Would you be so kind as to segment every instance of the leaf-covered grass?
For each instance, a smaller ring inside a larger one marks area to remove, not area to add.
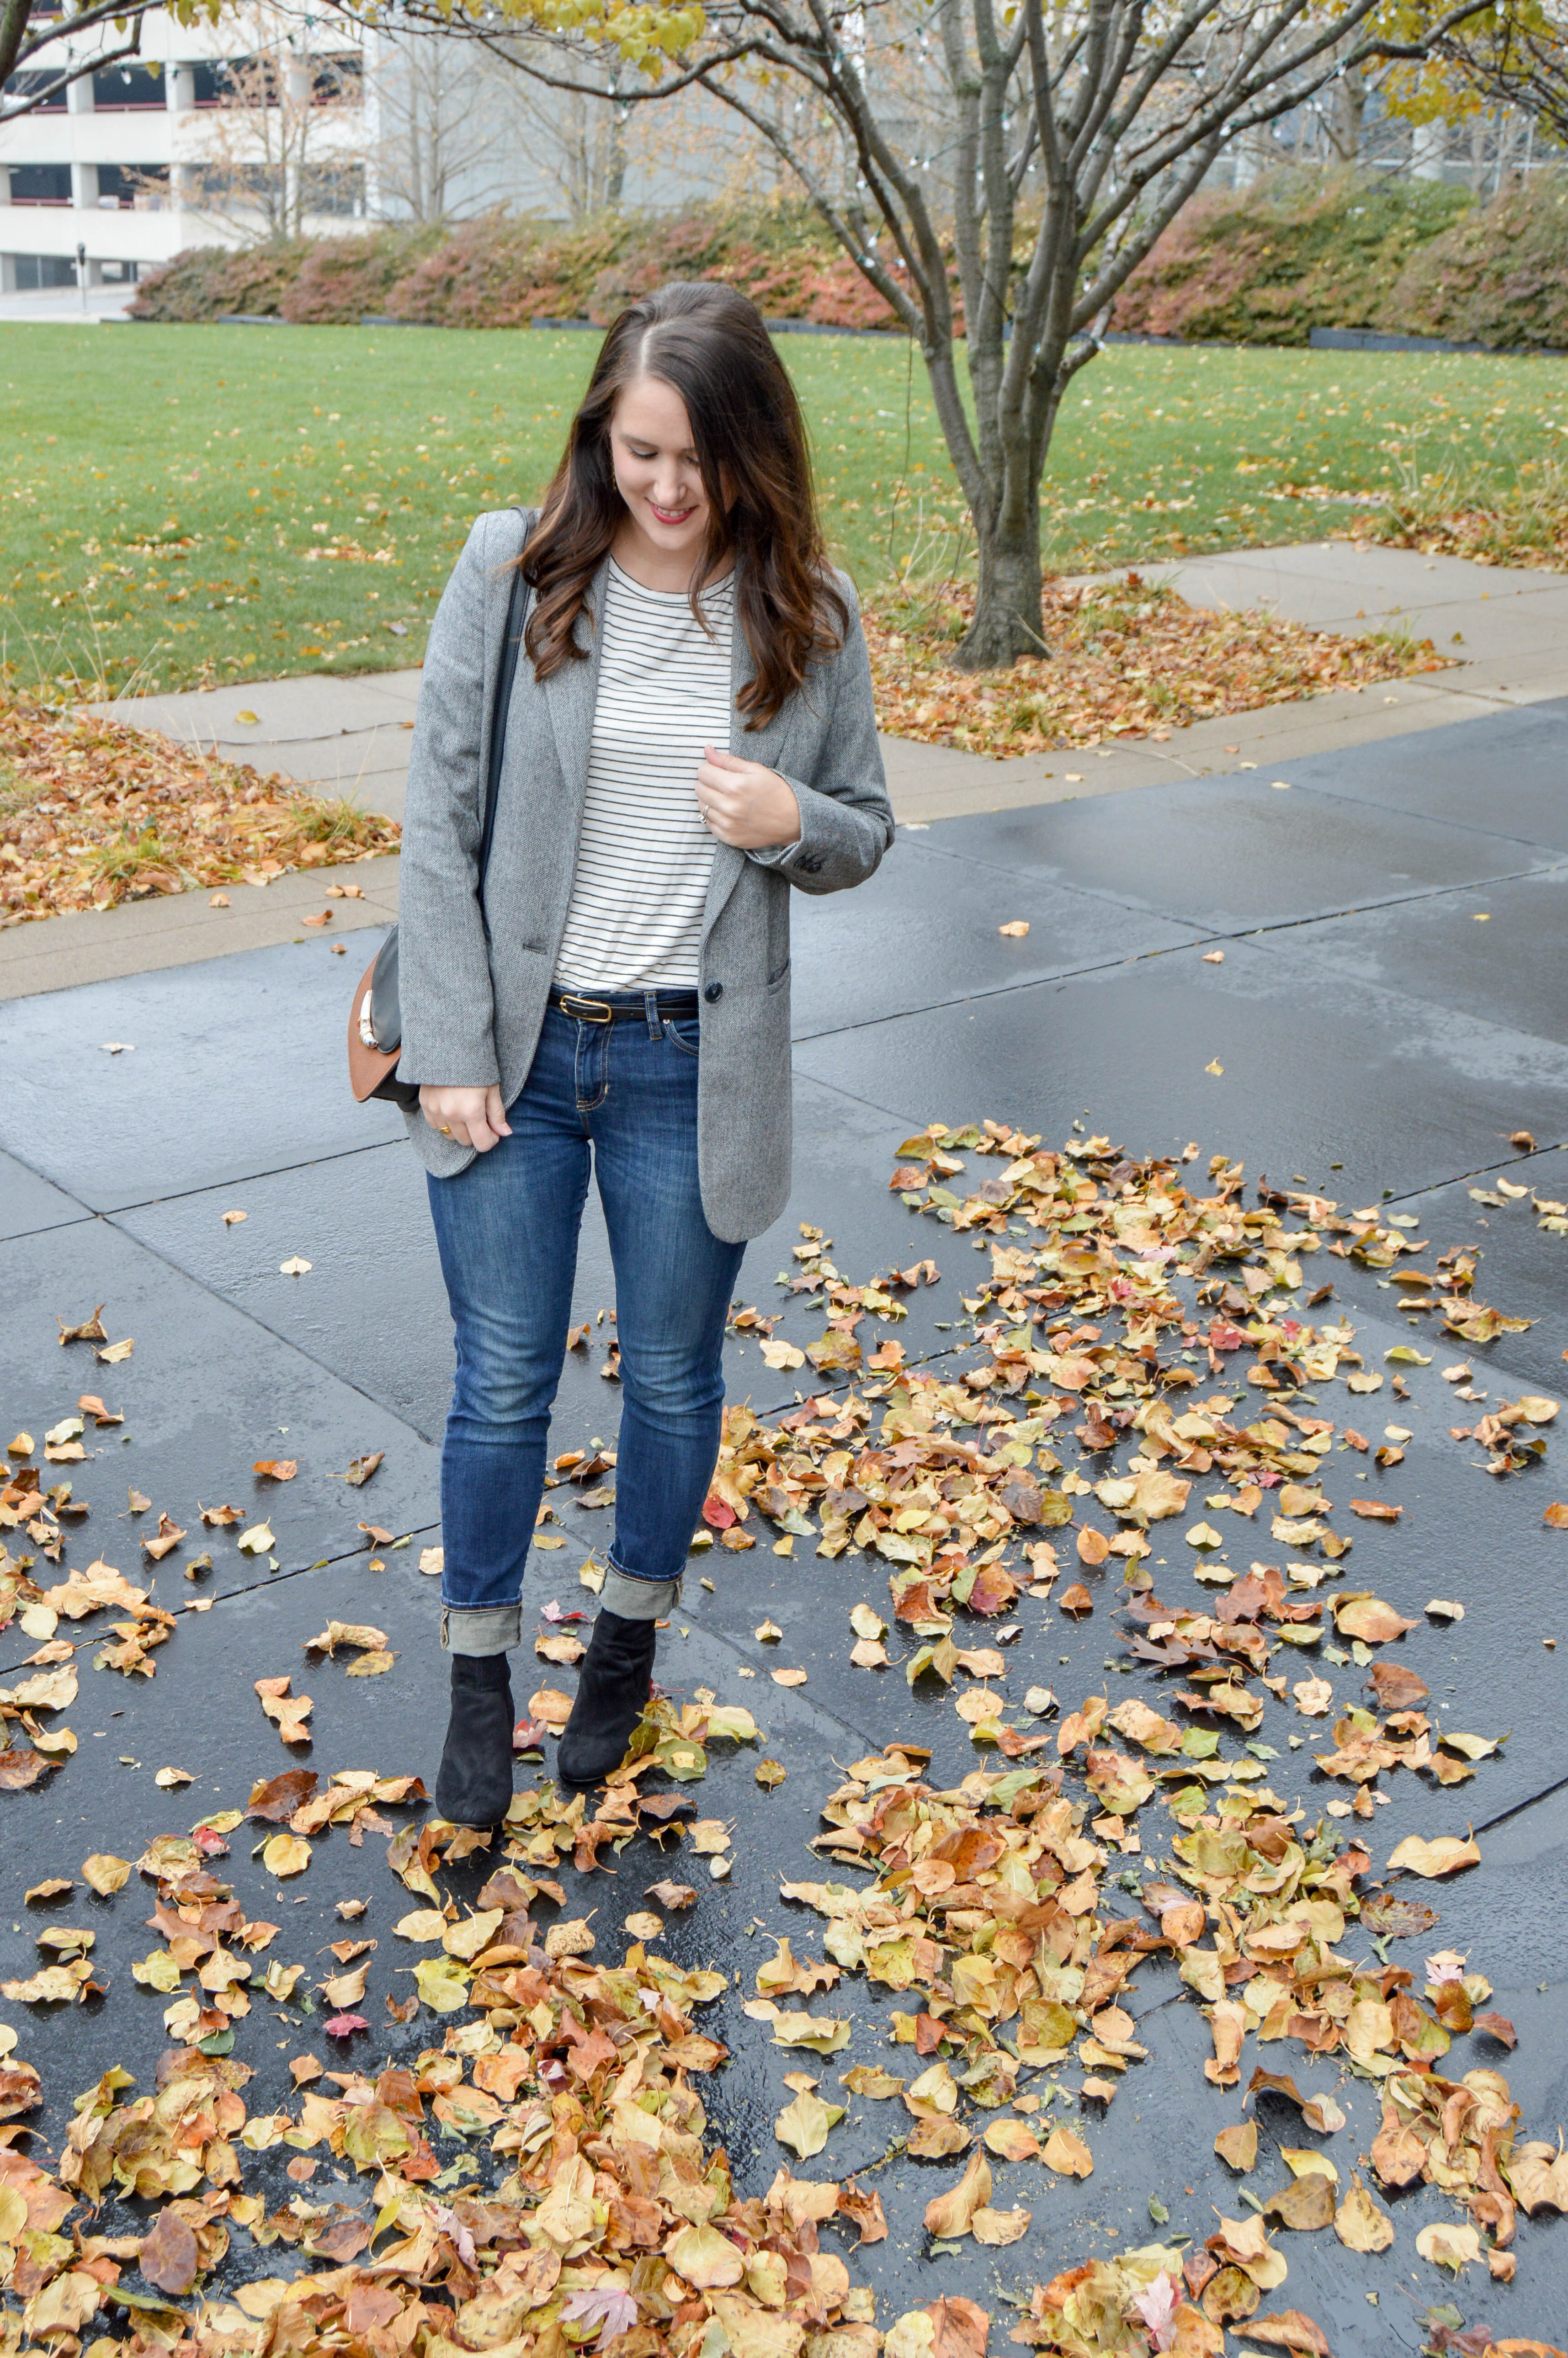
[[[1480,564],[1522,568],[1568,571],[1568,468],[1550,460],[1492,496],[1476,494],[1453,470],[1418,481],[1387,505],[1357,522],[1353,536],[1413,548],[1429,555],[1454,555]]]
[[[311,798],[277,775],[266,776],[122,723],[83,712],[67,713],[0,690],[0,930],[57,914],[236,882],[264,885],[286,871],[333,867],[395,850],[402,832],[395,823],[342,800]]]
[[[867,613],[867,627],[879,716],[885,730],[896,736],[1002,757],[1047,750],[1168,739],[1176,726],[1445,666],[1431,641],[1378,633],[1358,639],[1315,632],[1262,612],[1211,611],[1130,572],[1122,579],[1048,587],[1043,613],[1049,656],[1025,657],[1007,671],[967,676],[951,667],[951,650],[973,615],[973,594],[968,586],[945,582],[927,593],[887,600]]]
[[[442,585],[477,510],[538,496],[595,349],[589,333],[15,324],[0,330],[0,654],[16,684],[57,692],[102,682],[114,693],[415,663]],[[1044,491],[1048,555],[1064,571],[1118,566],[1207,548],[1318,537],[1352,519],[1375,529],[1378,502],[1451,481],[1456,506],[1481,507],[1528,490],[1568,422],[1568,364],[1556,361],[1114,346],[1082,374],[1070,392]],[[968,563],[968,527],[916,358],[900,339],[784,339],[812,425],[827,522],[839,557],[870,595],[902,578],[939,579]]]

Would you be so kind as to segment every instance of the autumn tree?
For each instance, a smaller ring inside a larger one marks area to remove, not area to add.
[[[139,55],[145,18],[153,11],[155,0],[86,0],[78,7],[64,5],[58,15],[43,15],[34,0],[0,0],[0,124],[5,124],[55,100],[71,82]],[[178,23],[218,22],[222,0],[156,0]]]
[[[979,567],[976,611],[956,658],[969,669],[1005,664],[1042,647],[1040,482],[1064,399],[1099,350],[1119,288],[1235,143],[1285,116],[1374,57],[1420,54],[1487,0],[1422,9],[1415,34],[1394,38],[1373,25],[1384,0],[734,0],[699,11],[616,6],[615,0],[502,0],[549,38],[520,45],[517,68],[558,89],[600,94],[579,63],[614,39],[643,81],[618,103],[653,104],[697,83],[747,122],[791,169],[849,256],[919,346],[949,453],[973,522]],[[398,16],[505,49],[506,15],[476,0],[386,0]],[[915,58],[934,100],[926,136],[909,114],[896,63]],[[837,136],[844,168],[824,169],[818,135],[825,124]],[[781,85],[796,96],[794,108],[774,103]]]
[[[247,53],[223,64],[221,103],[201,117],[183,164],[191,208],[249,239],[276,241],[300,235],[308,216],[362,211],[366,153],[359,58],[330,55],[308,21],[268,0],[247,0],[235,17]]]
[[[1534,120],[1552,141],[1568,148],[1568,0],[1510,0],[1510,5],[1491,5],[1444,33],[1437,45],[1437,55],[1455,69],[1484,101],[1509,105]]]

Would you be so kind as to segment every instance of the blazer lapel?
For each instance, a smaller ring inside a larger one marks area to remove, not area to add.
[[[749,731],[737,700],[755,675],[755,665],[737,614],[732,635],[730,751],[737,756],[777,770],[783,758],[793,718],[793,698],[762,729]],[[719,841],[715,848],[703,922],[704,944],[747,864],[745,852]]]
[[[543,689],[566,792],[566,815],[575,829],[580,823],[585,796],[602,644],[603,609],[609,562],[607,557],[596,571],[589,591],[593,621],[588,631],[588,659],[569,661],[545,681]],[[578,627],[579,642],[586,626],[580,619]]]

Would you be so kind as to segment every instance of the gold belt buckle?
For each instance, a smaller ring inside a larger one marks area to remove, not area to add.
[[[562,1011],[577,1019],[600,1024],[610,1024],[613,1020],[613,1010],[608,1002],[581,998],[562,992],[559,1001]]]

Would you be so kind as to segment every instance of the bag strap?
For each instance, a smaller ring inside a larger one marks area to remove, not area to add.
[[[508,716],[515,677],[520,645],[525,625],[529,591],[520,563],[514,569],[492,721],[485,804],[478,865],[478,885],[481,911],[488,937],[489,928],[483,903],[485,882],[492,844],[505,745]],[[531,526],[524,529],[523,546],[525,550]]]

